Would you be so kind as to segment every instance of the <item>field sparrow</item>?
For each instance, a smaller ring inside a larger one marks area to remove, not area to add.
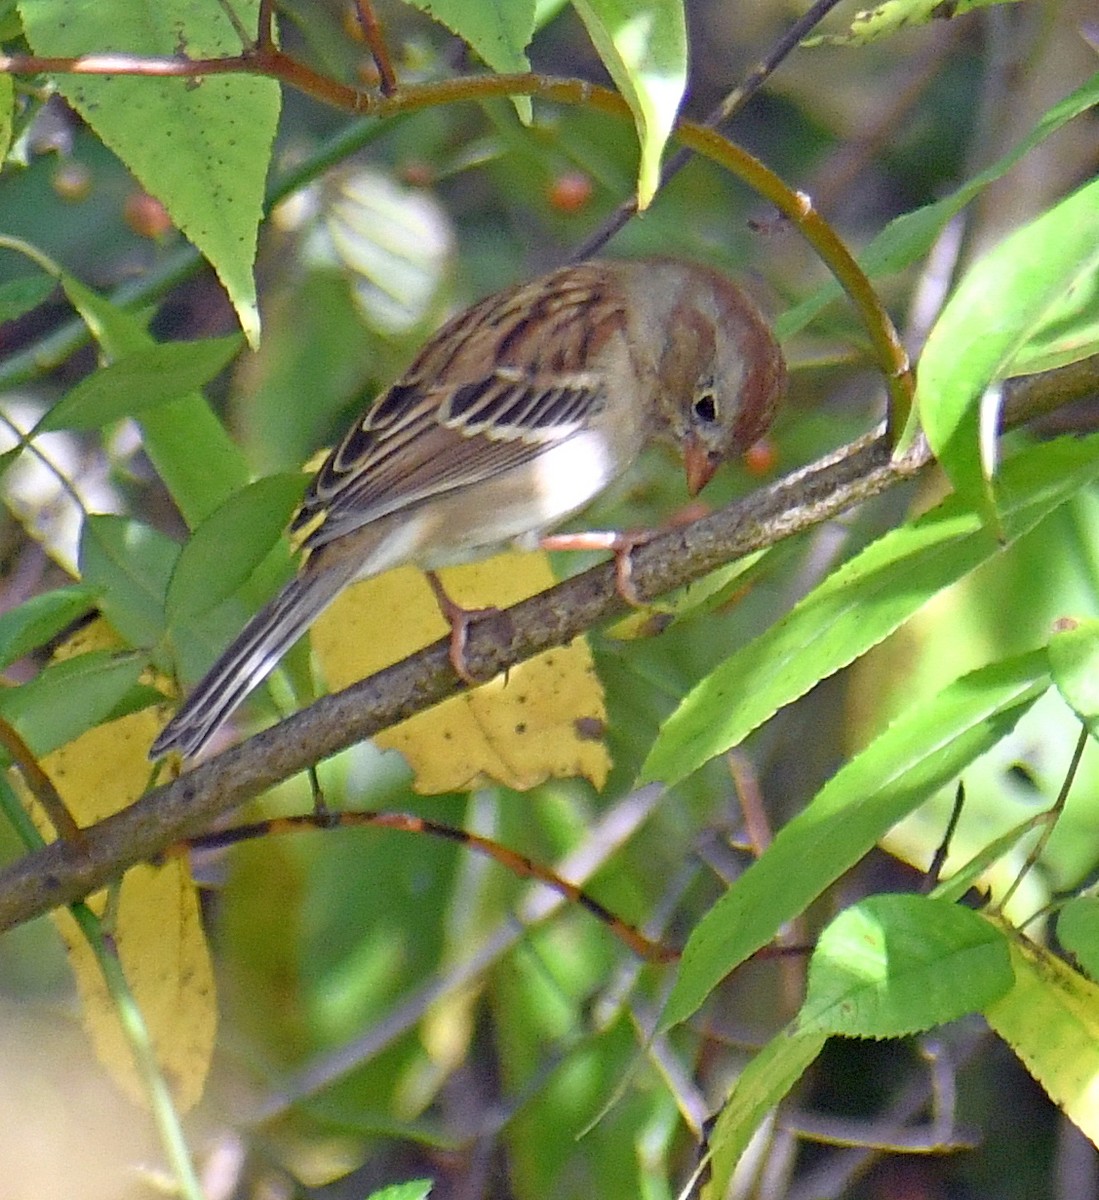
[[[511,543],[533,549],[541,535],[578,510],[627,469],[650,440],[669,442],[681,452],[691,495],[704,486],[724,459],[747,448],[767,429],[784,386],[786,369],[777,344],[755,308],[731,282],[708,268],[666,259],[575,264],[489,296],[448,321],[425,345],[409,368],[348,431],[316,475],[291,526],[307,555],[297,576],[250,622],[209,671],[153,744],[153,759],[173,750],[194,756],[345,585],[406,563],[432,568],[484,556]]]

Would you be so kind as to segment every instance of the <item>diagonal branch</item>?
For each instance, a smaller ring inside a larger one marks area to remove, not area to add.
[[[133,865],[154,858],[173,844],[207,829],[215,819],[311,765],[453,695],[462,686],[449,663],[446,638],[378,674],[324,699],[148,794],[132,806],[85,831],[83,845],[58,841],[0,871],[0,931],[92,893]],[[922,472],[932,459],[921,441],[902,459],[891,459],[887,438],[871,435],[693,524],[665,533],[634,552],[633,578],[640,596],[656,596],[691,582],[724,563],[818,525]],[[621,614],[625,606],[615,586],[615,565],[609,561],[509,609],[507,622],[487,622],[472,629],[466,662],[479,677],[488,677],[553,646],[564,644],[599,623]],[[1099,356],[1055,371],[1011,382],[1005,412],[1012,426],[1099,391]]]
[[[177,780],[148,793],[134,805],[84,831],[83,845],[59,841],[31,854],[0,873],[0,929],[25,921],[57,905],[74,901],[105,885],[128,867],[153,858],[173,844],[208,829],[218,817],[317,762],[455,694],[463,686],[450,665],[447,638],[377,674],[327,697],[191,770]],[[867,438],[696,523],[663,534],[633,553],[633,580],[641,597],[659,595],[697,579],[719,565],[829,519],[920,471],[930,458],[922,446],[901,463],[891,463],[885,438]],[[488,678],[542,651],[566,643],[601,622],[622,614],[626,607],[616,588],[614,563],[596,567],[508,610],[506,620],[480,622],[472,626],[465,659],[477,678]]]

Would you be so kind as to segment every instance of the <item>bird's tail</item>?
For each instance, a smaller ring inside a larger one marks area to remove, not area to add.
[[[250,692],[262,682],[288,650],[355,574],[353,562],[311,571],[307,567],[253,617],[197,685],[154,742],[148,756],[154,760],[173,750],[188,758],[198,753]]]

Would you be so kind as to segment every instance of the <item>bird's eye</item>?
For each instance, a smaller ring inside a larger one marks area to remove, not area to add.
[[[695,399],[693,406],[696,417],[705,424],[710,424],[716,422],[718,415],[718,411],[716,399],[712,394],[704,393]]]

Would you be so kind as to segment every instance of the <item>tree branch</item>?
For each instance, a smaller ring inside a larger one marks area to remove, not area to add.
[[[448,660],[447,638],[338,693],[326,696],[271,728],[195,767],[173,783],[154,789],[130,807],[85,831],[82,846],[59,840],[0,872],[0,929],[25,921],[56,905],[76,901],[103,886],[129,866],[154,858],[170,845],[209,828],[216,818],[317,762],[455,694],[463,688]],[[824,521],[910,476],[929,460],[924,450],[899,464],[892,464],[884,437],[866,439],[707,518],[659,536],[633,553],[633,580],[641,597],[661,594],[700,577],[717,566]],[[621,615],[627,606],[616,591],[614,563],[604,563],[512,608],[504,616],[474,623],[466,651],[467,667],[479,678],[491,677],[540,652],[568,642],[600,622]]]
[[[82,845],[57,841],[0,872],[0,930],[91,894],[134,864],[153,859],[173,844],[209,828],[215,819],[303,769],[453,695],[463,687],[449,663],[446,638],[365,680],[327,697],[150,793],[130,807],[85,831]],[[633,579],[640,596],[658,596],[699,578],[720,565],[818,525],[922,472],[932,460],[922,440],[901,460],[891,459],[888,440],[880,434],[866,437],[693,524],[662,534],[633,553]],[[621,614],[626,607],[616,589],[614,564],[609,561],[513,607],[505,616],[472,626],[466,661],[477,677],[491,677],[538,653],[567,642],[596,625]],[[1055,371],[1014,381],[1006,388],[1005,423],[1012,426],[1099,391],[1099,356]]]

